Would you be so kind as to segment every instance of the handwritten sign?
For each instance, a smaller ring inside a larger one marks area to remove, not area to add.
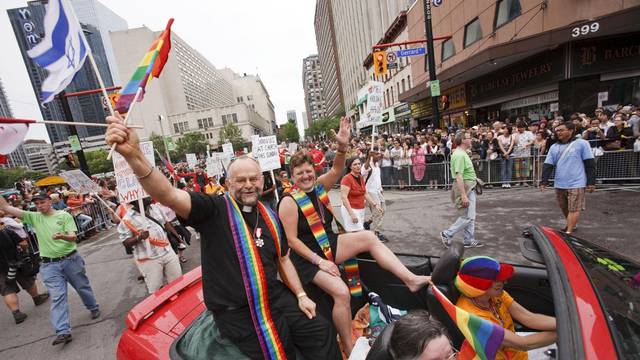
[[[136,176],[124,158],[119,153],[114,152],[112,157],[117,189],[120,202],[128,203],[149,196],[140,184]],[[155,163],[153,143],[150,141],[140,143],[140,148],[144,155],[151,165],[155,167]]]
[[[228,168],[231,159],[230,158],[229,154],[222,152],[214,152],[206,159],[206,171],[209,176],[218,176],[224,174],[224,170]]]
[[[97,184],[93,181],[85,174],[81,170],[77,169],[76,170],[66,171],[61,173],[60,175],[67,183],[73,190],[81,194],[84,194],[92,192],[96,193],[100,191],[100,189]]]
[[[197,164],[197,158],[195,154],[191,153],[187,153],[186,155],[186,159],[189,166],[189,167],[193,169]]]
[[[229,158],[233,158],[234,156],[233,144],[231,143],[226,143],[222,145],[222,147],[223,153],[228,154]]]
[[[290,143],[288,149],[289,154],[291,155],[295,154],[295,153],[298,149],[298,144],[296,143]]]
[[[259,137],[252,143],[253,147],[252,151],[255,159],[259,161],[262,171],[267,171],[281,168],[280,165],[277,141],[275,134],[274,136]]]

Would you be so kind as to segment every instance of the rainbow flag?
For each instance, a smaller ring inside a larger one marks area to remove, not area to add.
[[[163,68],[167,61],[169,52],[171,48],[171,42],[170,38],[171,30],[171,26],[175,19],[171,18],[168,22],[165,29],[159,37],[154,41],[145,55],[139,64],[133,75],[125,87],[121,92],[116,104],[116,110],[121,114],[127,113],[135,97],[138,88],[142,88],[142,95],[144,95],[144,89],[153,76],[158,78]],[[136,100],[141,101],[143,96]]]
[[[495,359],[497,353],[500,348],[505,336],[505,328],[479,317],[456,306],[445,296],[443,295],[437,287],[432,285],[430,288],[443,307],[460,330],[466,339],[463,344],[458,359],[463,360],[471,359],[476,360],[491,360]]]

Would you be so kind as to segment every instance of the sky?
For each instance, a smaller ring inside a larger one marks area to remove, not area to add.
[[[218,68],[229,67],[237,73],[258,74],[267,88],[274,106],[278,124],[286,122],[286,112],[295,108],[300,128],[305,107],[302,80],[302,61],[304,57],[317,53],[314,25],[315,0],[280,0],[276,1],[246,0],[183,0],[179,1],[163,0],[103,0],[101,2],[127,21],[130,29],[144,25],[155,31],[162,30],[170,17],[175,18],[172,30],[203,55]],[[14,117],[43,120],[7,15],[6,9],[26,6],[27,0],[0,0],[0,7],[0,74]],[[27,138],[49,140],[44,125],[30,126]],[[141,44],[146,49],[149,44]]]

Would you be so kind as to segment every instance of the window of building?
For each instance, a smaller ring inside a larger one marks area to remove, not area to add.
[[[179,128],[177,123],[175,123],[173,124],[174,128],[174,132],[177,133],[179,132]]]
[[[238,114],[235,113],[231,114],[231,115],[234,123],[238,123],[237,115]]]
[[[408,89],[411,89],[412,88],[411,83],[411,77],[409,74],[407,77],[407,83]]]
[[[455,48],[453,40],[453,38],[450,38],[442,43],[442,52],[441,56],[442,60],[443,61],[447,60],[455,54]]]
[[[243,97],[241,96],[239,97],[237,97],[237,101],[238,103],[242,103],[243,101]]]
[[[513,19],[521,15],[521,5],[519,0],[499,0],[496,7],[495,28],[498,28],[507,23]]]
[[[402,87],[402,91],[404,94],[405,90],[405,79],[402,79],[401,81]]]
[[[253,96],[251,95],[247,95],[247,99],[248,101],[252,101],[253,100]]]
[[[479,19],[480,18],[476,18],[465,26],[465,36],[464,40],[465,48],[469,47],[471,45],[482,38],[482,31]]]
[[[204,127],[203,124],[203,119],[199,119],[197,120],[198,126],[198,128],[201,129]]]

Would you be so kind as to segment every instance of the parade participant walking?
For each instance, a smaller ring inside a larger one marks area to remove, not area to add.
[[[452,225],[448,229],[441,232],[441,239],[445,247],[450,247],[453,236],[460,231],[464,231],[463,243],[466,248],[475,247],[481,247],[485,245],[475,239],[476,197],[477,178],[473,166],[472,162],[467,152],[470,148],[471,144],[470,134],[462,131],[455,135],[454,142],[456,148],[451,157],[451,174],[455,182],[452,188],[452,199],[458,210],[462,213]]]
[[[388,242],[388,239],[380,231],[380,227],[386,211],[386,205],[383,193],[381,170],[381,166],[380,165],[383,154],[378,147],[374,147],[363,166],[362,173],[365,178],[365,183],[367,192],[372,200],[373,204],[370,203],[370,208],[372,216],[370,226],[370,230],[384,243]]]
[[[565,122],[554,128],[559,141],[550,147],[543,168],[540,190],[544,191],[555,168],[554,185],[557,200],[560,208],[566,220],[566,227],[562,230],[569,233],[576,231],[580,213],[586,209],[585,188],[592,193],[595,189],[596,172],[594,158],[588,142],[574,137],[575,125],[571,122]]]
[[[6,305],[12,313],[15,323],[20,324],[26,320],[27,314],[20,311],[19,306],[18,294],[21,288],[27,291],[32,298],[35,305],[38,306],[44,303],[49,297],[48,293],[38,294],[35,275],[26,275],[22,274],[19,268],[20,262],[18,248],[26,249],[27,245],[27,241],[22,239],[13,231],[8,228],[4,228],[0,230],[0,293]]]
[[[335,334],[327,320],[315,315],[315,303],[306,296],[294,267],[288,255],[288,245],[281,237],[281,227],[274,213],[258,201],[264,182],[259,164],[251,158],[241,157],[233,161],[227,169],[229,190],[224,196],[214,196],[198,193],[182,191],[172,187],[168,180],[148,162],[139,148],[139,140],[137,134],[126,127],[119,116],[108,118],[107,144],[116,144],[116,149],[128,162],[143,187],[153,198],[174,210],[178,216],[202,233],[201,245],[204,301],[207,308],[213,315],[221,334],[237,346],[244,354],[253,359],[274,358],[295,359],[296,347],[310,359],[340,359]],[[277,279],[278,267],[287,286]]]
[[[351,171],[342,178],[340,191],[342,203],[341,212],[345,231],[350,232],[354,232],[364,230],[365,206],[365,200],[371,205],[375,207],[377,212],[384,212],[380,205],[376,205],[374,201],[367,192],[364,177],[361,170],[361,161],[358,157],[354,157],[347,160],[346,165]]]
[[[32,197],[38,212],[24,211],[9,205],[4,198],[0,196],[0,209],[6,213],[21,219],[23,223],[35,228],[42,262],[40,269],[43,281],[52,298],[51,311],[51,321],[57,336],[52,344],[56,345],[72,341],[71,328],[69,322],[69,310],[67,294],[67,283],[71,284],[79,295],[85,307],[90,311],[92,320],[100,317],[100,311],[88,278],[86,274],[85,261],[76,250],[77,228],[72,216],[68,212],[53,210],[49,194],[41,193]]]
[[[153,294],[164,284],[163,280],[166,276],[166,282],[169,283],[177,278],[182,274],[178,257],[172,248],[164,229],[160,224],[162,220],[156,219],[157,223],[149,217],[143,217],[138,210],[132,204],[121,204],[118,209],[118,215],[122,219],[117,228],[120,239],[125,247],[131,248],[138,268],[143,276],[149,293]]]
[[[342,175],[345,167],[345,157],[351,133],[348,118],[342,117],[339,132],[336,136],[338,147],[332,168],[322,176],[317,177],[313,167],[314,161],[308,154],[300,152],[293,156],[290,163],[293,180],[296,185],[293,192],[281,200],[279,208],[279,216],[282,222],[289,245],[294,251],[292,257],[302,281],[306,284],[313,282],[332,297],[334,302],[332,314],[334,325],[338,331],[344,351],[349,355],[354,345],[351,336],[350,290],[342,280],[337,265],[344,263],[360,253],[369,252],[382,268],[390,271],[405,283],[411,291],[417,291],[429,281],[430,277],[416,275],[409,271],[392,252],[369,231],[363,231],[337,235],[332,229],[334,214],[325,189],[331,189]],[[352,292],[356,295],[361,288],[356,274],[347,267]]]

